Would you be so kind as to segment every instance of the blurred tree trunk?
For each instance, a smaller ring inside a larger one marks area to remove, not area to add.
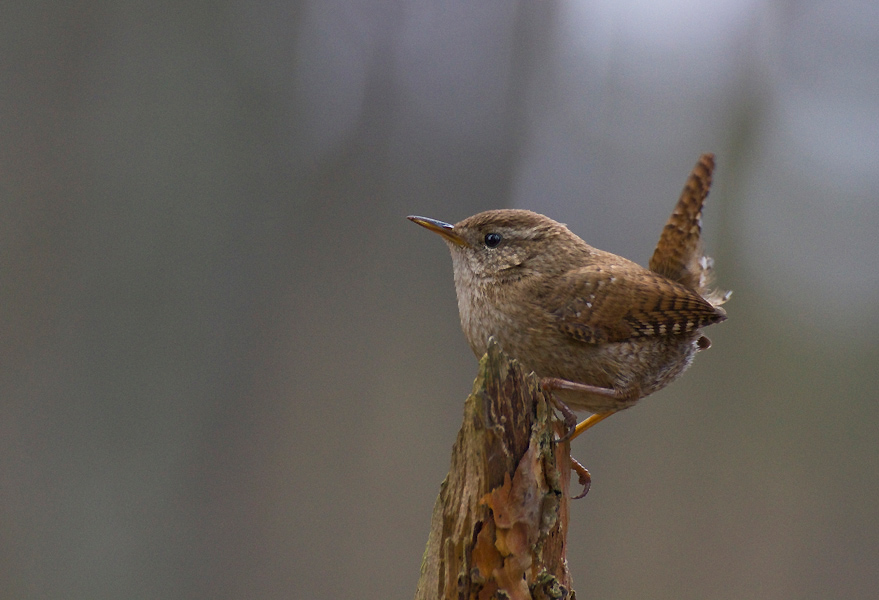
[[[565,556],[568,517],[570,457],[568,443],[555,444],[551,399],[540,390],[536,376],[524,373],[517,361],[510,360],[492,340],[465,406],[463,424],[453,448],[450,469],[436,501],[415,600],[495,598],[497,592],[505,592],[511,600],[575,598]]]

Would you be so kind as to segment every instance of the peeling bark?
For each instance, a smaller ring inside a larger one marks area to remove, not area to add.
[[[568,443],[556,443],[551,398],[540,389],[537,378],[504,354],[492,339],[471,392],[466,401],[463,423],[452,451],[451,466],[435,505],[415,600],[508,598],[514,600],[575,599],[565,553],[568,517],[570,458]]]

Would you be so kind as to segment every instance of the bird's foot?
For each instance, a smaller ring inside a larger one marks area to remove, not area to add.
[[[541,378],[541,385],[543,389],[550,392],[556,406],[563,415],[566,432],[558,441],[571,441],[589,428],[613,414],[617,410],[613,410],[594,414],[578,424],[575,415],[569,406],[552,393],[555,390],[561,390],[600,395],[625,401],[632,397],[639,397],[638,390],[619,391],[612,388],[607,388],[574,382],[559,378]]]
[[[571,456],[571,469],[578,474],[579,484],[583,486],[582,492],[578,495],[571,498],[575,500],[583,498],[588,494],[591,486],[591,476],[588,470],[580,463]]]
[[[556,441],[560,443],[570,440],[575,431],[577,424],[577,420],[576,415],[569,406],[553,394],[550,394],[552,400],[556,407],[562,415],[564,427],[564,434],[560,436]]]

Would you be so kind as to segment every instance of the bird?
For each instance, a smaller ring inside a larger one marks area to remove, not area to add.
[[[461,325],[470,348],[478,358],[486,352],[490,336],[497,340],[503,350],[540,378],[542,387],[551,391],[570,426],[566,439],[572,439],[597,423],[673,382],[690,366],[696,353],[711,346],[701,330],[728,318],[722,305],[730,296],[730,292],[712,289],[713,260],[704,254],[701,227],[702,208],[709,191],[715,162],[713,154],[703,154],[698,160],[663,231],[647,267],[589,245],[561,223],[536,212],[519,209],[496,209],[479,213],[453,224],[421,216],[408,216],[411,221],[441,236],[450,250]],[[588,411],[593,415],[574,427],[573,411]]]

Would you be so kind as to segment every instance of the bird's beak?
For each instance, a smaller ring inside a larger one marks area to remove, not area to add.
[[[416,216],[407,216],[409,220],[423,227],[440,235],[448,241],[462,247],[470,245],[454,230],[453,225],[440,221],[424,217]]]

